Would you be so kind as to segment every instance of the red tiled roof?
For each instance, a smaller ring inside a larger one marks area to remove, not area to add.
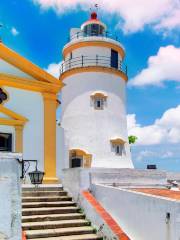
[[[180,200],[180,191],[175,191],[167,189],[163,189],[147,188],[133,188],[135,189],[131,189],[131,190],[144,193],[153,195],[158,196],[169,198],[176,200]]]

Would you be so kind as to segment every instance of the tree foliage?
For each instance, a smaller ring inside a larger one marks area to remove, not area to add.
[[[135,144],[138,138],[136,136],[132,135],[130,135],[129,137],[128,135],[129,144]]]

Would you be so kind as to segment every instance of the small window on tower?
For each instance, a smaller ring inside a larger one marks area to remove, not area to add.
[[[102,93],[97,93],[97,92],[93,94],[92,93],[91,98],[92,102],[94,107],[94,109],[99,110],[103,110],[107,100],[107,96]]]
[[[125,145],[124,147],[125,141],[123,139],[119,138],[115,139],[111,139],[110,141],[112,145],[112,149],[114,153],[115,151],[115,154],[121,156],[125,155]]]

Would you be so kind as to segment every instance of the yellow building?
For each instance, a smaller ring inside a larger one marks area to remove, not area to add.
[[[57,95],[63,86],[63,83],[45,71],[7,47],[2,43],[0,43],[0,151],[21,152],[23,153],[23,158],[28,160],[37,159],[39,168],[45,171],[45,175],[44,182],[53,183],[58,181],[56,174],[56,112],[58,105]]]

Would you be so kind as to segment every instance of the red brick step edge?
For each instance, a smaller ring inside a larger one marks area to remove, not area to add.
[[[94,197],[91,193],[87,191],[83,191],[82,194],[85,199],[93,206],[96,211],[106,223],[117,237],[118,237],[119,240],[131,240],[121,228],[117,223],[111,216],[102,206]]]

